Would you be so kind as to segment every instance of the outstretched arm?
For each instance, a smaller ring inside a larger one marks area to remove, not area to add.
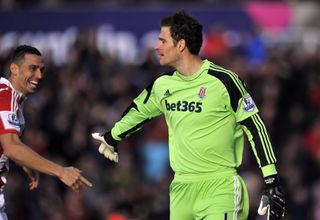
[[[101,134],[97,133],[92,133],[92,138],[100,142],[99,149],[99,153],[103,155],[108,159],[115,162],[119,161],[117,150],[117,143],[123,139],[127,137],[134,132],[138,131],[144,124],[162,113],[159,106],[157,104],[156,98],[154,94],[153,87],[153,82],[147,88],[142,91],[139,96],[135,98],[122,115],[121,119],[117,122],[111,130]]]
[[[63,183],[70,187],[75,191],[78,191],[92,186],[92,184],[85,178],[81,175],[81,171],[79,169],[72,167],[63,167],[51,161],[46,159],[38,154],[22,142],[16,133],[7,133],[0,135],[0,143],[6,156],[20,165],[50,175],[58,177]]]

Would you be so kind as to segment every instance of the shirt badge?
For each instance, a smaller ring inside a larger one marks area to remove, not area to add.
[[[201,87],[199,91],[198,95],[201,99],[205,97],[206,93],[206,89],[208,88],[205,87]]]
[[[255,106],[255,104],[252,98],[250,97],[246,98],[243,98],[242,103],[244,107],[244,110],[248,112],[252,112],[254,110]]]
[[[20,126],[20,123],[18,118],[16,114],[12,113],[13,114],[9,114],[8,117],[8,122],[13,125],[16,126]]]

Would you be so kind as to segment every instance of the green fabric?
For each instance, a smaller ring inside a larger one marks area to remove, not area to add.
[[[170,220],[215,220],[219,219],[223,220],[226,218],[229,220],[245,220],[248,218],[249,208],[249,204],[248,193],[244,183],[241,177],[237,175],[231,175],[223,177],[201,180],[200,178],[193,181],[181,181],[175,178],[170,186]]]
[[[143,124],[145,121],[164,113],[169,132],[169,142],[170,164],[175,173],[198,173],[219,172],[221,169],[236,168],[242,163],[243,145],[244,141],[242,128],[237,122],[256,114],[259,111],[255,105],[250,111],[246,111],[243,101],[250,96],[238,77],[233,73],[205,60],[203,65],[199,71],[190,77],[184,76],[177,71],[170,75],[164,75],[155,80],[151,87],[144,90],[134,101],[133,106],[115,126],[112,130],[112,135],[116,140],[120,140],[137,130],[140,129],[139,124]],[[208,74],[209,69],[220,73],[231,79],[231,81],[240,92],[241,96],[238,101],[238,106],[235,112],[231,107],[230,95],[226,87],[218,78]]]
[[[270,165],[265,166],[260,169],[262,169],[263,177],[266,177],[272,175],[277,174],[276,166],[274,164],[270,164]]]

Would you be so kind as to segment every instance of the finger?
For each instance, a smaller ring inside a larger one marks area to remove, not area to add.
[[[34,185],[32,185],[32,187],[31,185],[29,189],[32,190],[36,189],[38,187]]]
[[[102,135],[101,137],[99,133],[92,133],[92,137],[97,140],[102,141]]]
[[[264,215],[269,212],[270,208],[270,206],[269,205],[265,206],[261,206],[261,204],[258,210],[258,214],[260,215]]]
[[[37,181],[33,181],[29,183],[29,189],[32,190],[36,189],[38,186],[38,182]]]
[[[83,190],[88,188],[89,186],[83,182],[81,181],[79,181],[80,190]]]
[[[287,207],[283,207],[282,217],[284,217],[287,215],[286,211],[287,213],[286,208]]]
[[[73,168],[79,173],[80,173],[82,172],[83,171],[75,167]]]
[[[104,156],[109,159],[112,160],[113,158],[112,159],[112,154],[107,148],[104,152]]]
[[[111,160],[111,161],[118,162],[118,154],[115,152],[112,153],[109,151],[105,153],[105,157]]]
[[[104,152],[106,148],[107,147],[103,144],[100,144],[99,148],[98,149],[98,150],[100,154],[104,154]]]
[[[79,179],[80,180],[77,180],[76,186],[75,184],[77,190],[80,191],[88,188],[89,186],[84,182]]]
[[[74,190],[72,191],[79,192],[79,186],[77,182],[74,182],[71,186],[71,188]]]
[[[260,204],[257,211],[259,215],[265,215],[266,214],[266,210],[264,205],[262,201],[260,201]]]
[[[98,135],[99,137],[98,133],[93,133],[91,134],[94,139],[98,139]]]
[[[31,190],[35,189],[34,185],[31,181],[31,183],[29,183],[29,190]]]
[[[76,170],[77,174],[81,172],[81,170],[75,167],[72,167],[75,172]]]
[[[264,195],[261,198],[260,204],[258,210],[258,214],[261,215],[265,215],[267,213],[269,205],[268,206],[269,201],[268,197]]]
[[[111,160],[115,162],[118,162],[118,154],[117,153],[113,153],[110,157],[110,161]]]
[[[115,153],[114,156],[114,161],[118,163],[119,160],[118,153]]]
[[[79,180],[87,186],[90,187],[94,186],[93,185],[92,183],[82,176],[81,175]]]

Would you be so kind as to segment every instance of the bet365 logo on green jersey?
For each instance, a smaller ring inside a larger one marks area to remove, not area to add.
[[[184,101],[179,101],[175,103],[169,103],[166,99],[165,101],[166,109],[169,111],[181,111],[186,112],[186,111],[199,113],[200,112],[202,111],[202,104],[201,102],[197,102],[191,101],[192,102]]]

